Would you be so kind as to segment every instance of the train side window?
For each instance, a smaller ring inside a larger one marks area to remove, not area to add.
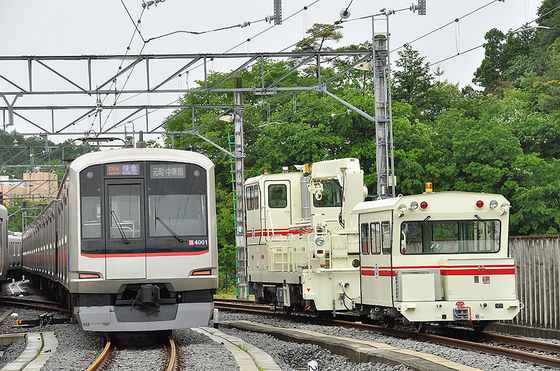
[[[101,204],[99,196],[83,196],[82,199],[82,238],[101,238]]]
[[[282,184],[273,184],[268,187],[268,206],[271,208],[285,208],[287,205],[287,187]]]
[[[384,221],[381,223],[382,245],[382,250],[383,254],[390,254],[391,252],[391,225],[389,221]]]
[[[258,209],[259,207],[259,189],[258,185],[255,185],[253,188],[253,198],[254,206],[253,204],[254,209]]]
[[[369,254],[370,249],[369,246],[370,245],[369,232],[368,224],[367,223],[363,223],[362,225],[361,223],[361,232],[360,236],[361,242],[361,252],[364,256],[365,255]]]
[[[251,186],[246,188],[246,209],[249,210],[253,210],[253,187]]]
[[[374,254],[380,254],[381,252],[381,234],[380,223],[376,222],[377,223],[372,223],[370,224],[371,244],[371,253]]]

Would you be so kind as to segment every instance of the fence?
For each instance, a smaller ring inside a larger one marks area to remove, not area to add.
[[[237,293],[236,276],[236,272],[224,272],[220,271],[219,274],[218,291],[217,289],[218,294],[223,295],[236,295]]]
[[[513,324],[550,329],[558,329],[560,324],[560,272],[559,268],[560,254],[560,236],[544,236],[510,237],[510,254],[515,259],[516,271],[516,286],[519,299],[525,306],[514,320]]]

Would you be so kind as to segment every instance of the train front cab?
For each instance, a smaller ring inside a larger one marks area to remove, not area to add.
[[[353,298],[357,297],[359,292],[359,281],[358,268],[352,263],[358,260],[357,217],[350,214],[354,205],[364,200],[363,174],[356,159],[342,159],[313,164],[311,171],[262,175],[246,180],[247,210],[247,229],[249,292],[255,295],[256,300],[263,303],[274,303],[290,311],[294,308],[323,314],[351,310]]]
[[[418,324],[432,323],[447,324],[453,322],[471,325],[477,330],[482,330],[493,321],[513,319],[523,306],[516,298],[514,260],[508,256],[508,213],[509,203],[500,195],[473,194],[462,192],[440,192],[375,201],[359,205],[354,211],[359,213],[361,257],[361,302],[356,305],[360,312],[392,326],[396,317],[403,317],[403,321]]]
[[[132,161],[134,162],[92,165],[80,172],[81,251],[77,259],[77,268],[71,272],[70,292],[75,294],[75,314],[85,330],[96,331],[145,331],[195,327],[207,324],[213,308],[213,297],[217,284],[217,266],[215,226],[215,206],[213,201],[214,177],[210,162],[203,165],[166,161]],[[129,171],[122,170],[129,165]]]

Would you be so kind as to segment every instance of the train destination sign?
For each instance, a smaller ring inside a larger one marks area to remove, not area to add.
[[[127,176],[134,175],[140,175],[140,164],[110,164],[106,166],[107,172],[107,176],[121,176],[125,175]]]
[[[182,164],[178,164],[172,163],[174,164],[150,164],[150,179],[169,178],[176,178],[180,179],[182,178],[186,178],[186,165]]]

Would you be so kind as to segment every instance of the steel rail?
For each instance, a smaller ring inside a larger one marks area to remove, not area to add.
[[[528,352],[477,342],[470,341],[439,335],[417,332],[412,332],[408,329],[387,328],[385,327],[361,323],[358,318],[352,318],[352,316],[339,316],[345,318],[344,320],[338,319],[323,319],[308,317],[294,316],[293,319],[296,320],[309,322],[331,326],[335,325],[348,328],[353,328],[365,330],[369,330],[401,338],[414,338],[418,340],[461,349],[465,349],[477,352],[502,356],[517,360],[550,367],[560,369],[560,358],[550,357]],[[506,346],[530,349],[555,353],[560,357],[560,345],[551,343],[542,342],[526,339],[487,333],[481,335],[484,340],[503,344]],[[264,308],[254,309],[247,302],[239,301],[229,302],[225,300],[214,301],[216,307],[228,310],[258,314],[278,315],[278,313],[272,312],[265,313]]]
[[[108,333],[103,333],[104,338],[105,340],[105,344],[104,348],[101,353],[98,357],[86,371],[97,371],[101,370],[104,366],[107,360],[108,360],[113,348],[112,347],[112,343]]]
[[[169,362],[166,371],[173,371],[177,370],[177,360],[178,354],[176,346],[174,341],[170,335],[168,338],[170,348],[169,351]]]

